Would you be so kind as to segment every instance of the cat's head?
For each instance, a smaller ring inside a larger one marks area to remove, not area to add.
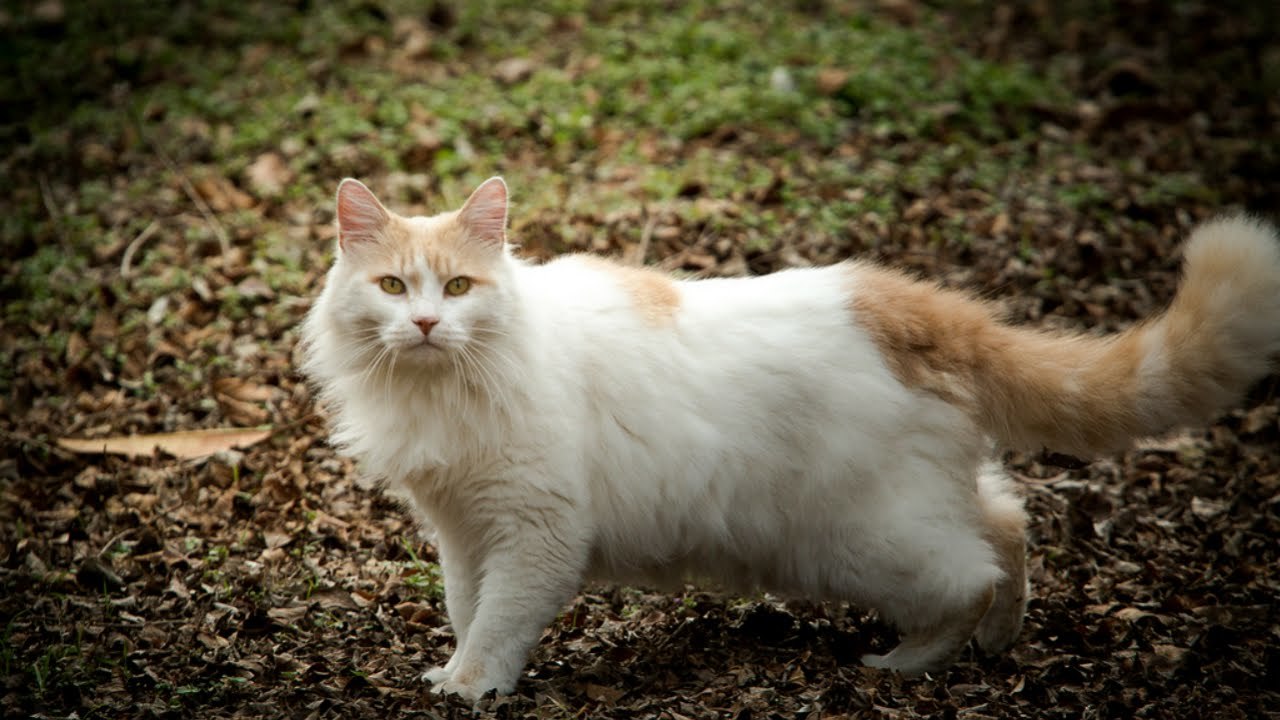
[[[506,246],[507,187],[497,176],[480,185],[460,209],[428,217],[402,217],[387,210],[364,184],[349,178],[340,183],[337,194],[338,247],[323,301],[331,322],[345,338],[344,351],[393,360],[394,364],[430,365],[466,362],[466,356],[483,350],[485,343],[500,335],[510,308],[511,259]]]

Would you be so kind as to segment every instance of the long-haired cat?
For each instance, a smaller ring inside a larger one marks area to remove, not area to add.
[[[437,689],[475,699],[489,689],[510,693],[541,632],[588,578],[661,585],[705,578],[727,589],[846,601],[877,610],[903,633],[898,648],[863,662],[908,673],[938,670],[952,662],[971,637],[986,651],[998,651],[1017,639],[1025,609],[1024,510],[1008,476],[992,461],[994,448],[1048,449],[1087,457],[1123,448],[1136,437],[1207,420],[1267,373],[1280,348],[1280,238],[1263,223],[1240,217],[1209,222],[1190,235],[1181,290],[1164,314],[1108,338],[1003,325],[996,307],[871,264],[853,262],[751,278],[675,281],[662,274],[577,254],[537,266],[515,258],[506,241],[507,187],[496,177],[479,186],[461,209],[425,218],[390,213],[360,182],[347,179],[337,189],[337,257],[303,328],[305,369],[332,415],[332,441],[370,473],[400,486],[436,531],[456,649],[447,664],[424,675]]]

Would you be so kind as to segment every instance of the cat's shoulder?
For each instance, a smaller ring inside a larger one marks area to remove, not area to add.
[[[545,266],[548,270],[569,280],[578,280],[584,285],[599,283],[614,287],[623,293],[634,308],[648,323],[656,325],[671,321],[681,307],[681,290],[678,282],[665,273],[654,269],[624,264],[607,258],[586,254],[574,254],[560,257]]]

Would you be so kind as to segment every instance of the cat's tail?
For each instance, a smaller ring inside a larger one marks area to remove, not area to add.
[[[1124,448],[1134,440],[1181,426],[1204,423],[1231,403],[1238,402],[1250,385],[1268,374],[1280,353],[1280,237],[1271,225],[1242,216],[1214,220],[1195,229],[1185,247],[1183,282],[1167,311],[1116,335],[1097,336],[1039,331],[1000,323],[993,308],[951,292],[931,289],[895,309],[914,318],[906,338],[886,329],[871,316],[886,317],[887,312],[866,312],[855,298],[855,315],[872,320],[869,329],[899,378],[967,408],[993,437],[1011,449],[1045,449],[1085,457]],[[867,284],[876,271],[858,266],[855,284],[865,291],[885,280],[901,291],[906,278],[883,273]]]

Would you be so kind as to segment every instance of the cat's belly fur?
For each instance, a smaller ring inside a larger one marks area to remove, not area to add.
[[[762,590],[817,599],[867,600],[863,589],[882,584],[885,568],[926,566],[909,558],[955,541],[944,533],[936,538],[901,538],[899,528],[921,526],[903,516],[943,518],[971,505],[957,496],[972,493],[973,471],[980,459],[961,446],[920,448],[932,442],[928,433],[879,438],[852,430],[845,447],[817,446],[798,437],[778,438],[732,456],[719,455],[689,439],[664,438],[672,453],[653,458],[640,446],[626,467],[598,468],[588,482],[596,527],[589,575],[595,579],[667,587],[693,581],[739,592]],[[938,484],[937,477],[948,473],[955,481],[947,485]],[[949,517],[939,525],[953,528],[959,518]],[[880,451],[861,452],[876,444]]]

